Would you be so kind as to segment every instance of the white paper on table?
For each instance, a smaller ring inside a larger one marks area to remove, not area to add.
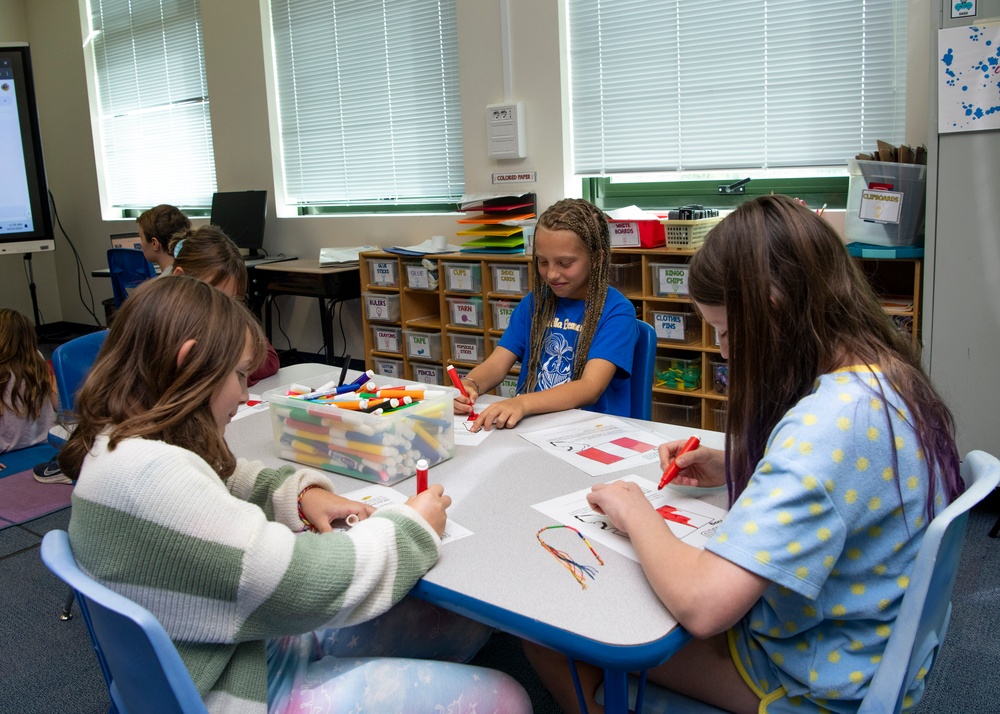
[[[630,481],[640,486],[649,501],[662,515],[671,531],[685,543],[701,549],[714,535],[718,526],[726,515],[726,511],[698,499],[680,495],[675,492],[658,490],[653,482],[631,474],[616,480]],[[638,562],[638,557],[627,535],[615,528],[610,519],[592,509],[586,499],[592,488],[585,489],[533,505],[535,509],[564,525],[574,527],[592,543],[600,543]]]
[[[470,429],[474,422],[469,420],[467,415],[454,415],[454,440],[456,445],[476,446],[488,437],[493,430],[488,431],[484,429],[474,433]]]
[[[239,406],[236,414],[232,417],[231,422],[260,411],[264,411],[268,409],[269,402],[261,399],[260,395],[249,394],[247,402]]]
[[[523,438],[590,475],[597,477],[629,469],[636,469],[659,460],[657,446],[665,441],[663,436],[637,428],[613,417],[599,417],[582,422],[521,434]]]
[[[364,503],[377,509],[390,504],[404,504],[409,497],[391,488],[376,484],[372,484],[348,493],[340,494],[343,498]],[[442,537],[442,545],[473,534],[473,532],[449,519],[446,521],[445,531]],[[349,527],[334,528],[334,530],[344,531],[349,529]]]

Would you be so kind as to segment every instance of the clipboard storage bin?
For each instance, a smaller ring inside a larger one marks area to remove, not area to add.
[[[691,220],[670,220],[665,218],[660,221],[665,232],[666,247],[681,250],[692,250],[701,246],[710,230],[722,220],[721,215],[707,218]]]
[[[849,159],[849,188],[844,231],[846,242],[888,246],[923,246],[924,238],[925,188],[927,167],[923,165]]]

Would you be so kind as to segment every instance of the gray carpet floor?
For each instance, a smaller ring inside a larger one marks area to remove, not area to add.
[[[0,633],[0,662],[4,662],[0,685],[0,714],[27,714],[49,712],[69,714],[106,714],[110,705],[81,617],[64,622],[57,619],[68,591],[39,561],[39,543],[45,531],[68,527],[69,509],[0,532]],[[1000,513],[1000,495],[995,494],[971,514],[953,604],[953,614],[944,648],[929,678],[928,688],[916,714],[1000,712],[1000,679],[996,672],[1000,654],[1000,539],[992,540],[986,535]],[[505,671],[521,681],[531,695],[536,714],[556,714],[560,712],[527,663],[515,638],[497,632],[472,663]]]

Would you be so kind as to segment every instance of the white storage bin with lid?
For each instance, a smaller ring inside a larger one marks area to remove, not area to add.
[[[406,352],[409,357],[417,359],[430,360],[441,360],[441,334],[438,332],[427,332],[409,329],[404,329],[406,345]]]
[[[415,474],[415,461],[424,457],[432,466],[454,456],[454,434],[453,399],[459,394],[455,388],[442,386],[434,391],[435,395],[412,406],[379,414],[363,412],[291,397],[286,394],[287,386],[266,391],[261,397],[268,401],[276,452],[282,458],[325,470],[380,484],[391,485]],[[372,378],[377,386],[417,384],[377,375]],[[362,457],[352,443],[359,439],[362,435],[366,444],[378,446],[379,450],[366,450]]]
[[[670,263],[649,263],[652,274],[652,294],[656,296],[687,297],[689,293],[688,282],[689,268],[688,264]]]
[[[363,297],[367,318],[371,321],[398,322],[400,318],[400,297],[398,293],[386,293],[364,292]]]
[[[491,267],[493,282],[493,291],[522,295],[528,293],[528,266],[524,264],[511,264],[493,263]]]
[[[480,335],[471,335],[456,333],[449,334],[451,345],[451,356],[453,360],[464,362],[481,362],[484,358],[484,338]]]
[[[450,325],[458,327],[481,328],[483,323],[482,297],[446,297],[449,307]]]
[[[437,364],[427,364],[415,362],[411,364],[414,380],[421,383],[437,385],[445,383],[444,378],[444,370],[442,366]]]
[[[370,328],[373,334],[374,350],[382,352],[402,354],[401,333],[401,328],[392,326],[372,325]]]
[[[373,360],[374,370],[376,374],[397,379],[403,378],[404,374],[403,362],[400,360],[374,357]]]
[[[368,258],[367,261],[369,267],[370,277],[370,284],[382,287],[398,287],[399,283],[397,259],[393,258]]]
[[[482,292],[481,267],[479,263],[473,263],[443,262],[442,267],[445,273],[445,283],[447,291],[462,292]]]

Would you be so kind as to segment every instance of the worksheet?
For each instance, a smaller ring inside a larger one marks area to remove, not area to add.
[[[235,421],[254,413],[267,410],[269,405],[269,401],[262,400],[261,395],[249,394],[247,402],[239,406],[236,414],[232,417],[231,421]]]
[[[726,515],[726,511],[697,499],[681,495],[668,489],[658,490],[655,483],[631,474],[618,479],[632,482],[640,486],[647,498],[664,519],[672,532],[685,543],[701,549],[714,535],[718,526]],[[593,510],[586,499],[592,488],[585,489],[533,505],[535,509],[564,525],[575,528],[594,545],[599,554],[599,543],[638,562],[638,557],[627,535],[616,528],[608,517]]]
[[[472,432],[470,429],[474,422],[469,420],[467,415],[454,415],[454,439],[456,446],[460,445],[475,446],[479,444],[489,436],[494,431],[482,429],[478,432]]]
[[[635,427],[613,417],[604,416],[582,422],[521,434],[523,438],[592,476],[597,477],[658,462],[657,446],[668,439],[662,436]]]
[[[360,489],[339,495],[347,499],[362,502],[377,509],[387,505],[405,503],[409,496],[403,494],[392,488],[376,484],[371,484]],[[442,545],[446,544],[473,534],[473,532],[449,519],[446,524],[444,533],[442,537]],[[347,530],[351,527],[346,525],[333,529],[343,531]]]

